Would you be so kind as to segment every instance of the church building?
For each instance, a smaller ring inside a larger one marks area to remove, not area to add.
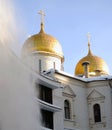
[[[16,60],[17,62],[12,62],[16,57],[10,59],[14,67],[16,63],[18,67],[20,64],[22,72],[25,68],[25,65],[30,71],[30,77],[29,81],[34,83],[29,85],[31,87],[35,87],[35,99],[39,107],[41,115],[40,116],[41,126],[41,130],[112,130],[112,77],[109,73],[108,66],[104,60],[98,56],[94,55],[91,49],[91,44],[89,39],[88,42],[88,50],[87,55],[81,58],[77,64],[75,68],[73,76],[69,74],[64,71],[64,61],[66,57],[64,57],[63,50],[58,40],[54,37],[46,33],[44,29],[44,23],[42,19],[41,21],[40,28],[40,32],[29,37],[24,43],[22,49],[20,62],[22,60],[21,64]],[[27,78],[25,76],[21,77],[20,75],[20,71],[15,68],[14,71],[18,73],[18,79],[25,79]],[[26,112],[28,107],[23,103],[17,101],[13,103],[18,103],[24,105]],[[19,88],[22,87],[22,83],[20,84],[18,80],[17,80],[16,84],[19,84]],[[13,109],[16,108],[16,104],[12,110],[12,107],[10,113],[7,114],[13,116],[13,114],[10,114]],[[24,121],[19,120],[24,126],[25,116],[24,117]],[[16,95],[22,95],[17,92],[14,96],[17,97]],[[7,123],[9,128],[9,123],[10,122],[6,122],[4,126],[5,127]],[[42,12],[39,13],[43,16],[45,14]],[[3,82],[0,82],[0,85],[3,86]],[[7,111],[7,107],[5,107],[4,111]],[[13,94],[14,95],[13,91],[9,91]],[[0,98],[1,103],[2,102],[2,98]],[[0,122],[3,115],[1,115]],[[0,115],[2,113],[0,109]],[[1,124],[0,128],[3,127]],[[13,80],[16,78],[14,76]],[[4,100],[7,98],[5,96]],[[16,129],[17,124],[15,124]],[[6,83],[4,78],[5,85]],[[13,69],[10,70],[13,71]],[[3,75],[0,76],[3,77]],[[21,105],[20,108],[21,111]],[[15,84],[14,87],[15,89]],[[2,95],[2,90],[1,93]],[[8,95],[9,96],[12,94]],[[27,105],[30,106],[32,105]],[[19,111],[18,107],[17,108]],[[14,102],[14,98],[13,99]]]
[[[44,29],[44,23],[42,19],[40,26],[40,32],[29,37],[25,42],[22,49],[22,58],[24,62],[28,67],[34,71],[37,76],[37,80],[35,76],[31,77],[35,79],[35,89],[37,94],[36,97],[37,103],[39,103],[41,115],[41,129],[44,130],[112,130],[112,77],[109,73],[108,66],[104,60],[98,56],[94,55],[91,49],[90,39],[88,42],[88,51],[86,56],[82,57],[77,64],[75,68],[73,76],[69,74],[64,71],[64,62],[65,58],[62,49],[61,45],[56,38],[46,33]]]
[[[40,104],[41,114],[42,130],[112,130],[112,78],[109,74],[108,66],[104,60],[98,56],[94,55],[91,50],[90,45],[90,40],[88,40],[88,54],[81,59],[80,59],[75,68],[74,77],[64,72],[64,65],[63,67],[64,60],[64,56],[61,45],[56,38],[44,32],[44,24],[41,20],[40,31],[38,34],[33,35],[26,40],[23,46],[22,53],[22,57],[29,67],[39,75],[41,76],[35,84],[38,92],[37,101]]]

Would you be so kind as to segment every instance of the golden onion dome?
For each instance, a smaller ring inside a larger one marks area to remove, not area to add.
[[[101,58],[97,56],[93,55],[90,49],[90,44],[88,44],[88,49],[89,47],[88,51],[88,55],[82,58],[77,64],[75,70],[75,75],[78,75],[76,76],[80,75],[84,75],[84,66],[83,68],[82,64],[87,61],[90,63],[89,66],[89,75],[92,76],[104,75],[108,75],[109,73],[108,67],[105,61]]]
[[[61,60],[63,63],[64,59],[64,58],[61,46],[57,39],[50,35],[45,33],[44,30],[44,26],[42,22],[41,24],[41,28],[39,33],[34,35],[33,35],[26,40],[23,46],[23,51],[22,49],[23,56],[26,56],[28,54],[37,52],[40,53],[48,55],[56,56],[62,59]]]

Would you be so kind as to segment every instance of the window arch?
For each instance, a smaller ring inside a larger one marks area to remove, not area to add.
[[[99,104],[95,104],[93,107],[94,113],[94,121],[97,122],[101,122],[101,112],[100,105]]]
[[[68,100],[65,100],[64,103],[64,107],[65,119],[70,119],[70,104]]]

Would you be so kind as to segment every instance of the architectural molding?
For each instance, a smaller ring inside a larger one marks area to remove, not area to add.
[[[72,89],[69,85],[66,85],[63,90],[63,96],[69,97],[73,98],[77,96],[76,95]]]
[[[91,91],[87,98],[88,101],[103,100],[105,99],[105,96],[98,91],[94,89],[94,90]]]

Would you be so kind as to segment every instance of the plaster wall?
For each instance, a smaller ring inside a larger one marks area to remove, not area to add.
[[[88,102],[89,107],[90,119],[90,126],[91,130],[98,130],[102,129],[103,130],[107,130],[112,128],[112,107],[111,94],[110,87],[107,81],[98,81],[98,84],[95,82],[89,84],[88,93],[88,95],[94,91],[99,92],[92,94],[95,96],[92,96],[90,100]],[[97,103],[98,104],[100,104],[101,110],[101,122],[99,123],[95,123],[94,120],[93,109],[93,105]],[[99,97],[98,94],[98,93],[99,93]]]
[[[62,92],[62,88],[58,88],[60,89],[54,89],[53,92],[53,104],[61,108],[61,110],[56,112],[54,112],[54,130],[63,130],[64,129],[63,116],[64,116],[63,113],[63,109],[64,105],[63,107],[64,102],[63,104]]]
[[[53,68],[58,70],[62,70],[62,68],[63,68],[61,63],[61,59],[56,57],[50,56],[46,55],[48,56],[41,54],[32,54],[32,55],[25,57],[24,61],[35,71],[37,72],[41,72],[46,71],[50,69],[54,69]]]

